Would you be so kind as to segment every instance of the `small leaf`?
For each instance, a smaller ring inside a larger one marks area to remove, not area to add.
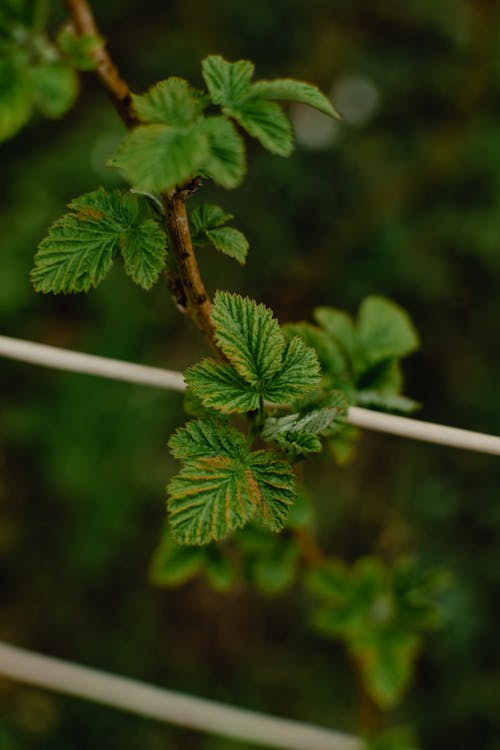
[[[403,357],[416,350],[419,345],[418,335],[407,313],[398,305],[382,297],[373,296],[365,299],[360,308],[357,321],[357,333],[360,345],[367,364],[372,365],[387,359]]]
[[[215,296],[212,319],[215,326],[217,342],[237,372],[251,384],[257,386],[263,382],[271,379],[281,368],[284,340],[277,321],[269,308],[250,299],[226,292],[218,291]]]
[[[274,102],[254,99],[249,99],[241,103],[236,107],[225,106],[224,113],[234,118],[248,133],[259,141],[261,145],[273,153],[285,157],[289,156],[293,150],[293,136],[290,122],[280,105]]]
[[[202,60],[202,74],[214,104],[232,106],[237,105],[245,96],[248,90],[250,81],[254,72],[254,64],[247,60],[242,60],[232,63],[227,61],[219,55],[212,55]]]
[[[388,412],[392,412],[404,414],[409,414],[414,412],[420,408],[420,404],[413,400],[395,393],[366,390],[358,391],[356,400],[358,405],[368,408],[377,409]]]
[[[203,457],[213,457],[221,455],[238,456],[245,458],[248,454],[247,444],[242,434],[233,428],[224,426],[221,429],[221,423],[210,420],[191,420],[183,427],[179,428],[169,440],[169,447],[173,456],[179,460],[186,460]]]
[[[187,369],[184,375],[186,382],[191,389],[194,395],[200,399],[205,407],[212,408],[227,414],[238,412],[243,413],[257,409],[259,405],[259,394],[245,379],[228,364],[207,357],[199,363]]]
[[[87,71],[94,70],[97,66],[97,62],[94,56],[95,52],[104,46],[104,40],[99,35],[89,34],[80,34],[75,31],[71,24],[67,24],[61,28],[57,35],[56,39],[59,49],[68,60],[71,65],[78,70]]]
[[[267,419],[262,434],[263,439],[271,439],[281,433],[303,433],[311,435],[315,435],[326,429],[336,417],[337,413],[335,409],[327,408],[313,410],[309,412],[287,415],[283,417]]]
[[[222,226],[228,221],[232,219],[232,215],[225,214],[223,210],[217,206],[204,204],[195,209],[191,215],[191,219],[193,230],[193,243],[200,245],[210,243],[217,249],[244,264],[249,245],[247,240],[241,232],[233,228]]]
[[[218,184],[227,189],[238,187],[241,183],[246,172],[245,144],[231,121],[224,116],[204,118],[200,126],[202,131],[208,138],[208,151],[203,164],[203,171]]]
[[[319,453],[322,449],[322,444],[320,439],[315,435],[298,432],[292,433],[280,433],[273,439],[288,457],[291,461],[297,461],[304,458],[312,453]]]
[[[203,108],[203,100],[193,91],[188,83],[183,78],[171,77],[154,85],[144,95],[132,95],[134,109],[139,117],[144,123],[155,124],[162,124],[181,128],[192,125],[202,112]]]
[[[30,77],[33,86],[35,103],[38,108],[46,117],[55,118],[61,117],[73,104],[78,94],[78,77],[74,70],[58,60],[50,63],[39,64],[30,69]]]
[[[126,179],[133,185],[146,192],[161,192],[171,189],[193,177],[203,165],[208,153],[208,139],[199,126],[195,126],[189,129],[156,124],[140,126],[128,134],[109,163],[122,171]]]
[[[95,191],[73,200],[69,205],[71,212],[64,215],[53,224],[48,235],[40,244],[35,257],[35,264],[31,277],[36,290],[42,292],[66,293],[86,291],[100,283],[110,268],[116,255],[121,251],[124,257],[126,269],[136,281],[147,287],[157,277],[165,260],[165,234],[152,220],[140,221],[137,197],[127,194],[122,194],[118,191],[107,192],[102,187]]]
[[[264,397],[277,404],[289,404],[309,391],[319,388],[320,382],[320,369],[318,360],[314,350],[306,346],[298,336],[288,341],[283,353],[282,366],[280,372],[265,387]]]
[[[304,82],[291,79],[277,79],[269,81],[259,81],[251,85],[248,94],[249,97],[260,99],[281,100],[289,100],[299,102],[303,104],[308,105],[331,117],[338,118],[339,116],[328,98],[315,86]]]
[[[251,467],[252,473],[258,483],[261,495],[261,499],[258,508],[257,518],[263,525],[275,531],[281,530],[285,525],[288,516],[288,512],[296,496],[294,475],[289,464],[270,451],[262,450],[251,453]]]
[[[0,142],[14,135],[30,118],[33,107],[33,94],[32,85],[29,75],[28,60],[24,51],[9,47],[0,49]]]
[[[163,536],[155,552],[150,566],[149,577],[153,584],[161,586],[180,586],[196,576],[202,568],[204,560],[204,551],[197,547],[180,546],[173,541],[168,525],[166,525]]]

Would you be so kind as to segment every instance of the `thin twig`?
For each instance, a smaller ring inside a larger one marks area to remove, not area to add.
[[[185,202],[190,193],[184,185],[167,192],[161,196],[175,260],[175,268],[168,274],[169,287],[179,309],[192,319],[205,336],[209,344],[220,357],[225,358],[216,343],[214,328],[211,318],[211,302],[202,280],[192,242]],[[133,108],[133,100],[129,86],[121,76],[103,43],[92,53],[97,65],[96,72],[124,123],[129,129],[141,124]],[[73,24],[77,33],[101,37],[91,9],[87,0],[65,0]]]

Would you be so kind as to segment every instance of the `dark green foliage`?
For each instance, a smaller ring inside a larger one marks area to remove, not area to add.
[[[439,623],[440,613],[435,597],[443,582],[442,573],[434,571],[423,574],[407,560],[399,561],[392,569],[376,558],[365,558],[357,562],[350,570],[340,561],[331,562],[312,571],[309,578],[309,585],[312,591],[322,602],[322,606],[314,615],[314,626],[325,635],[343,640],[359,666],[367,691],[381,707],[388,708],[399,701],[411,677],[414,661],[421,646],[419,631],[435,627]]]
[[[141,219],[138,196],[118,191],[107,192],[103,187],[95,191],[72,201],[69,205],[71,212],[58,219],[49,230],[49,235],[40,243],[31,277],[36,290],[41,292],[68,293],[87,291],[101,282],[111,267],[117,255],[121,253],[126,271],[136,283],[149,290],[157,280],[165,262],[166,254],[166,237],[162,228],[152,219]]]

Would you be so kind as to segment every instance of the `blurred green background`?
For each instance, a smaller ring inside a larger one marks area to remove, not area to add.
[[[422,350],[406,364],[407,394],[423,403],[422,418],[488,432],[499,433],[500,198],[500,3],[490,0],[256,0],[100,1],[94,8],[112,52],[135,92],[173,73],[201,84],[199,60],[208,53],[255,60],[258,77],[291,76],[312,81],[331,94],[344,119],[337,124],[297,106],[290,109],[297,131],[297,152],[285,161],[249,143],[249,176],[243,188],[231,193],[207,186],[202,197],[234,213],[252,245],[246,269],[206,249],[199,258],[209,287],[245,292],[274,307],[282,322],[307,318],[314,305],[333,305],[354,312],[367,293],[386,294],[409,310],[422,336]],[[156,590],[147,581],[147,569],[164,520],[164,487],[174,468],[165,446],[169,434],[184,419],[180,395],[4,361],[0,362],[0,474],[1,638],[43,652],[215,699],[356,732],[360,709],[356,682],[342,647],[321,639],[308,628],[308,602],[299,586],[275,600],[240,587],[228,595],[216,594],[201,580],[178,590]],[[454,574],[445,629],[428,638],[414,684],[394,719],[415,724],[425,749],[496,750],[500,747],[500,641],[498,634],[500,575],[499,459],[373,434],[364,434],[354,463],[341,470],[325,455],[311,460],[306,475],[322,514],[321,539],[328,552],[350,559],[373,552],[389,557],[411,552],[427,563],[447,566]],[[206,351],[195,329],[175,311],[163,284],[147,295],[116,267],[97,290],[84,297],[53,298],[34,295],[28,277],[35,246],[71,198],[98,187],[118,185],[117,174],[102,165],[122,136],[123,128],[95,80],[86,74],[77,106],[61,121],[37,120],[1,148],[0,265],[0,329],[3,334],[145,363],[182,369]],[[0,749],[227,750],[243,745],[160,725],[100,707],[1,681]],[[52,24],[55,29],[64,19],[62,3],[52,2]]]

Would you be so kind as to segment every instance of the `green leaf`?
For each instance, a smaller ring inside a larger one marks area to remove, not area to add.
[[[304,433],[297,432],[293,433],[280,433],[273,439],[288,457],[291,461],[297,461],[304,458],[312,453],[319,453],[322,449],[322,444],[320,439],[315,435]]]
[[[350,360],[355,356],[357,347],[354,323],[350,315],[343,311],[332,308],[322,307],[314,309],[314,317],[320,325],[336,344],[344,355]]]
[[[229,106],[237,105],[246,96],[254,71],[254,64],[247,60],[242,60],[232,63],[227,61],[219,55],[212,55],[202,60],[202,74],[214,104]]]
[[[289,156],[293,150],[293,136],[290,121],[280,105],[274,102],[254,99],[250,99],[241,103],[236,107],[224,106],[224,113],[234,118],[248,133],[259,141],[261,145],[273,153],[285,157]]]
[[[331,423],[337,415],[337,410],[330,408],[321,408],[304,413],[292,414],[277,418],[273,417],[267,419],[262,434],[263,439],[273,439],[277,434],[290,433],[303,433],[311,435],[315,435],[326,429]]]
[[[215,294],[212,319],[215,326],[217,342],[237,372],[251,384],[258,387],[265,381],[269,381],[281,368],[284,340],[277,321],[269,308],[250,299],[220,291]]]
[[[208,155],[208,138],[199,126],[195,126],[190,129],[155,124],[140,126],[128,134],[110,161],[110,165],[119,168],[131,184],[146,192],[161,192],[171,189],[193,177],[202,166]]]
[[[418,335],[407,313],[398,305],[382,297],[372,296],[365,299],[360,308],[356,325],[358,340],[367,364],[372,365],[387,359],[403,357],[416,350],[419,345]]]
[[[42,292],[66,293],[86,291],[100,283],[110,268],[119,251],[123,254],[127,271],[137,282],[147,287],[157,277],[165,260],[165,234],[153,220],[140,221],[137,197],[127,193],[122,195],[119,191],[107,192],[103,187],[74,200],[69,205],[71,212],[64,215],[53,224],[47,237],[40,243],[31,277],[36,290]]]
[[[299,323],[287,323],[283,328],[285,335],[288,339],[298,336],[309,346],[313,348],[316,352],[322,367],[328,373],[341,374],[345,373],[347,367],[345,358],[336,342],[326,332],[315,326],[305,322]]]
[[[155,124],[162,124],[180,128],[192,125],[200,115],[203,109],[203,100],[193,91],[188,83],[183,78],[171,77],[154,85],[144,95],[132,95],[134,108],[138,116],[144,123]]]
[[[203,171],[218,184],[227,189],[238,187],[241,183],[246,172],[246,166],[245,145],[233,124],[224,116],[204,118],[200,126],[202,131],[208,139],[208,151],[203,164]]]
[[[411,729],[404,727],[394,727],[384,731],[367,743],[363,750],[417,750],[418,744],[415,734]]]
[[[204,551],[197,547],[180,546],[173,541],[168,525],[166,525],[163,536],[155,552],[150,566],[149,577],[153,584],[161,586],[179,586],[194,578],[202,569],[204,561]]]
[[[205,573],[209,583],[216,591],[225,592],[231,589],[236,579],[236,569],[231,559],[217,546],[211,545],[205,551]]]
[[[33,107],[33,94],[31,81],[29,75],[28,60],[24,51],[8,47],[0,48],[0,141],[8,138],[15,134],[30,118]]]
[[[243,265],[248,251],[248,241],[240,231],[230,227],[223,226],[226,222],[232,219],[232,215],[226,214],[218,206],[203,204],[195,209],[191,215],[191,219],[193,230],[193,243],[200,245],[210,243],[220,251],[237,260]]]
[[[215,457],[221,455],[238,456],[244,459],[248,456],[248,448],[243,435],[232,427],[221,426],[221,423],[210,420],[202,419],[188,422],[184,427],[179,428],[169,441],[169,445],[172,455],[179,460],[186,460],[205,457]]]
[[[414,664],[420,645],[420,639],[416,636],[401,630],[395,629],[371,634],[355,639],[350,648],[360,668],[362,676],[369,694],[381,708],[388,709],[396,705],[400,700],[411,678]]]
[[[94,70],[97,66],[97,62],[94,56],[95,52],[104,46],[104,40],[98,35],[84,34],[80,34],[75,31],[71,24],[67,24],[61,28],[57,35],[56,40],[59,49],[73,67],[79,70],[86,71]]]
[[[267,554],[256,555],[251,568],[251,576],[257,588],[264,594],[274,596],[285,591],[293,584],[298,562],[298,549],[293,542],[281,536],[275,539],[275,543]]]
[[[319,388],[320,382],[320,369],[317,356],[313,349],[307,347],[299,337],[295,337],[287,343],[283,353],[282,366],[280,372],[265,386],[264,393],[265,398],[277,404],[288,404],[301,397],[308,391]]]
[[[251,467],[252,473],[258,483],[261,496],[258,509],[257,518],[264,526],[274,531],[279,531],[285,526],[289,509],[296,497],[294,476],[289,464],[271,451],[261,450],[251,453]]]
[[[356,400],[358,405],[368,408],[377,409],[388,412],[392,412],[404,414],[409,414],[414,412],[420,408],[420,404],[413,400],[404,396],[395,393],[367,390],[363,390],[358,392]]]
[[[37,107],[46,117],[55,118],[61,117],[73,104],[78,94],[78,77],[74,70],[59,61],[36,65],[30,69],[30,78],[33,86],[34,98]]]
[[[248,92],[249,97],[260,99],[281,100],[289,100],[299,102],[310,106],[331,117],[338,118],[339,116],[328,98],[315,86],[308,83],[292,79],[276,79],[269,81],[262,81],[252,84]]]
[[[256,512],[262,524],[278,531],[284,526],[289,508],[295,496],[294,477],[289,465],[270,451],[258,451],[250,453],[244,438],[236,429],[225,423],[216,423],[205,420],[197,420],[180,429],[171,439],[170,445],[174,454],[186,462],[181,470],[169,483],[169,518],[174,538],[181,544],[201,545],[210,541],[224,538],[228,533],[244,526]]]
[[[200,399],[205,407],[216,409],[226,414],[238,412],[243,413],[257,409],[259,405],[259,394],[244,378],[229,365],[207,357],[201,362],[187,369],[184,375],[186,382],[196,397]]]

